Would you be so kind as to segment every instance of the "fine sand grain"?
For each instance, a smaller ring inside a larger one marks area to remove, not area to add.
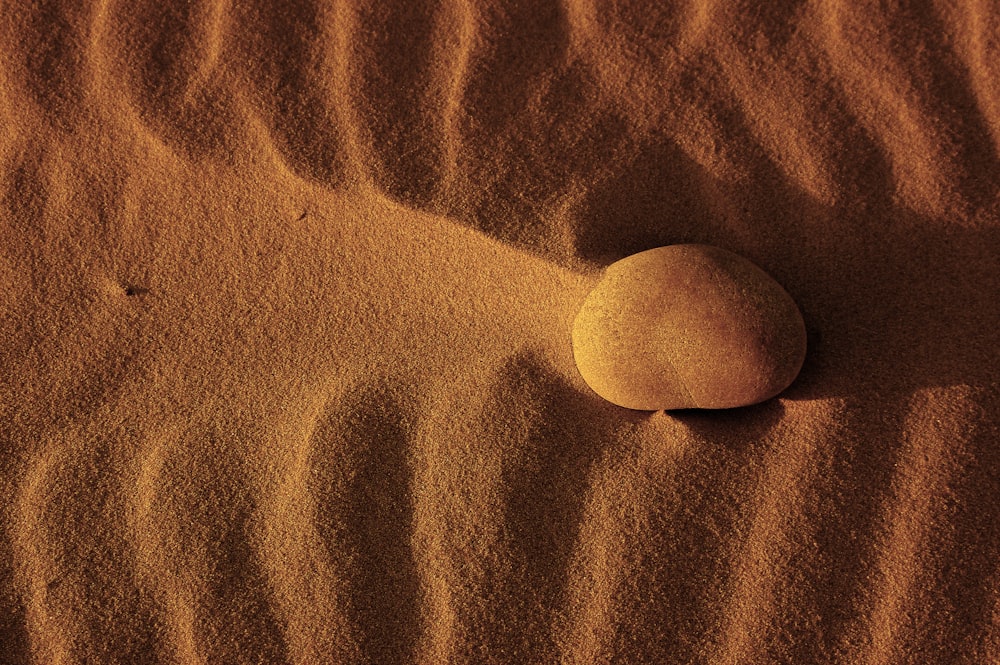
[[[742,2],[489,2],[0,0],[0,664],[288,663],[793,663],[997,663],[1000,658],[1000,14],[992,3]],[[574,366],[570,334],[576,312],[606,265],[631,253],[680,242],[712,244],[747,257],[789,290],[807,324],[809,352],[798,380],[776,400],[733,411],[643,414],[615,407],[590,392]]]

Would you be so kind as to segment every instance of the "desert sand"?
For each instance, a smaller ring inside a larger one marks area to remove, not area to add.
[[[997,663],[1000,653],[1000,15],[992,2],[711,2],[485,2],[4,0],[0,13],[0,663],[422,663]],[[634,412],[592,394],[575,369],[569,332],[578,309],[606,265],[647,248],[701,242],[743,255],[778,280],[803,310],[810,352],[790,389],[761,405],[727,411]]]

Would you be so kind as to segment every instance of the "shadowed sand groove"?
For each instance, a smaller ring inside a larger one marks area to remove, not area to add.
[[[637,432],[641,448],[636,493],[644,498],[627,502],[641,507],[640,529],[621,534],[635,565],[624,584],[609,651],[609,662],[622,663],[645,659],[649,662],[683,662],[695,660],[717,629],[730,580],[737,565],[730,544],[745,540],[753,503],[749,500],[766,442],[783,414],[780,404],[768,403],[715,417],[695,412],[678,417],[683,428],[653,421]],[[644,562],[662,556],[662,565],[649,568]],[[691,455],[691,446],[698,446],[699,455]],[[662,469],[657,463],[665,457]]]
[[[844,6],[835,1],[818,5],[825,28],[819,36],[820,44],[853,106],[852,112],[883,145],[892,163],[893,184],[902,200],[918,212],[934,215],[943,213],[957,204],[953,182],[948,174],[958,172],[946,147],[950,142],[940,129],[929,106],[916,93],[912,73],[920,69],[905,67],[905,58],[912,55],[912,50],[904,51],[901,44],[889,40],[891,35],[904,34],[907,28],[890,27],[889,20],[907,24],[896,17],[878,17],[886,23],[874,25],[847,12]],[[860,49],[855,31],[867,36],[865,49]]]
[[[368,37],[354,42],[351,56],[354,91],[358,113],[363,117],[365,138],[369,147],[368,158],[373,165],[376,184],[387,192],[390,197],[414,206],[427,205],[434,197],[444,177],[445,159],[444,107],[447,97],[448,77],[453,66],[439,50],[439,44],[451,41],[448,0],[416,0],[410,3],[394,5],[379,2],[361,3],[356,20],[358,33]],[[435,75],[440,68],[445,74]]]
[[[608,5],[589,0],[564,0],[570,26],[574,53],[585,60],[595,72],[605,94],[615,96],[617,105],[626,107],[633,123],[640,126],[655,120],[665,112],[669,113],[674,109],[663,104],[664,97],[689,101],[692,86],[681,78],[685,64],[698,59],[705,48],[704,41],[720,4],[713,0],[699,0],[682,2],[671,5]],[[623,83],[631,87],[631,94],[624,96],[616,94],[622,90]],[[687,130],[698,130],[689,125]]]
[[[414,454],[414,515],[413,538],[416,567],[426,593],[424,612],[427,630],[418,647],[418,662],[461,662],[468,659],[462,652],[468,647],[463,642],[463,601],[466,595],[461,580],[481,576],[481,564],[476,563],[462,572],[462,562],[470,553],[472,562],[482,561],[488,554],[490,546],[496,542],[496,526],[486,523],[478,526],[471,539],[467,528],[477,506],[487,500],[489,490],[483,483],[473,483],[463,490],[461,481],[473,472],[479,452],[469,446],[476,422],[468,417],[430,420],[421,424],[417,432]],[[445,384],[428,390],[428,412],[464,414],[468,408],[457,395],[448,391]],[[477,386],[472,395],[482,396],[490,389],[494,368],[481,367],[470,379]],[[478,464],[494,462],[488,456]]]
[[[798,187],[820,202],[828,205],[834,203],[837,189],[830,178],[837,148],[829,145],[828,137],[821,124],[822,115],[805,105],[817,98],[820,103],[826,102],[817,90],[808,96],[803,93],[809,86],[816,86],[807,74],[776,67],[760,67],[759,62],[763,55],[758,52],[752,59],[744,54],[744,50],[724,43],[718,47],[715,55],[735,98],[736,105],[743,112],[754,136],[771,159],[778,163]]]
[[[945,573],[945,565],[938,558],[942,550],[947,551],[947,534],[934,534],[936,524],[945,517],[956,474],[969,446],[968,414],[947,412],[935,407],[935,400],[925,393],[917,393],[912,400],[903,436],[904,446],[896,463],[890,498],[883,510],[886,530],[877,549],[874,578],[866,592],[872,605],[865,614],[867,638],[857,653],[847,653],[848,658],[878,665],[907,660],[906,653],[926,638],[931,621],[930,613],[939,608],[928,590],[938,585]],[[938,652],[933,648],[920,651],[944,659],[950,654]],[[919,430],[925,434],[916,442],[910,433]],[[955,386],[951,391],[960,394],[967,391]]]
[[[262,1],[0,0],[0,497],[0,664],[626,663],[969,664],[1000,659],[1000,331],[1000,109],[998,15],[989,2],[599,2],[591,0]],[[778,400],[731,412],[644,413],[613,408],[588,391],[574,365],[569,329],[582,300],[610,262],[637,251],[680,242],[707,242],[744,255],[783,284],[805,313],[810,350],[800,377]]]
[[[66,634],[73,646],[72,661],[120,663],[138,662],[159,658],[162,633],[158,609],[149,593],[141,587],[135,576],[135,533],[128,529],[127,511],[132,482],[129,472],[138,442],[133,426],[114,428],[110,418],[76,438],[76,443],[85,448],[66,451],[68,459],[57,465],[50,481],[59,489],[52,493],[53,501],[44,511],[42,532],[57,533],[60,524],[71,523],[79,525],[78,538],[62,534],[46,546],[57,565],[79,573],[69,575],[57,574],[46,581],[45,610],[51,616],[66,614],[80,622]],[[117,571],[130,571],[113,586],[106,583]],[[116,524],[114,529],[105,528],[106,524]],[[89,496],[88,501],[79,501],[81,496]]]
[[[136,539],[135,552],[137,579],[148,589],[160,605],[164,627],[162,651],[165,660],[199,664],[205,662],[195,638],[193,601],[176,572],[171,569],[170,560],[164,551],[169,545],[169,530],[163,528],[161,506],[158,498],[164,478],[164,465],[172,450],[183,438],[178,431],[167,430],[148,434],[142,452],[136,459],[135,495],[129,516],[131,529]]]
[[[5,658],[13,665],[22,665],[28,662],[31,635],[27,627],[26,611],[22,596],[18,587],[18,565],[16,543],[18,537],[17,530],[13,525],[17,523],[14,506],[5,503],[0,509],[0,517],[3,521],[0,530],[0,644],[5,645]],[[0,436],[0,458],[3,462],[0,466],[0,496],[11,497],[16,496],[16,487],[12,481],[16,475],[13,470],[17,464],[13,454],[16,435],[15,431],[9,431]]]
[[[420,608],[423,601],[412,550],[413,527],[412,474],[409,447],[415,422],[394,395],[399,390],[376,386],[349,392],[332,405],[326,420],[312,434],[309,487],[315,498],[317,531],[331,556],[342,557],[344,582],[349,603],[345,606],[349,628],[358,646],[357,662],[400,663],[412,662],[422,627]]]
[[[340,15],[351,11],[346,2],[327,9],[313,0],[296,0],[279,6],[271,2],[237,3],[233,8],[232,22],[251,29],[234,31],[232,38],[235,51],[241,54],[239,65],[250,80],[245,95],[262,116],[285,161],[300,175],[332,186],[344,184],[347,169],[360,159],[350,141],[355,130],[350,118],[343,108],[350,98],[344,95],[347,52],[344,42],[350,38],[350,32]]]
[[[195,512],[200,522],[208,527],[204,541],[198,545],[209,549],[205,583],[207,593],[196,599],[196,626],[210,644],[217,645],[215,649],[205,648],[206,661],[259,662],[283,662],[286,649],[280,626],[273,615],[260,562],[255,550],[256,534],[252,532],[251,508],[243,499],[227,500],[210,492],[206,498],[208,504],[217,504],[222,510],[200,503]],[[223,491],[233,492],[221,479],[214,479],[207,487],[224,487]]]
[[[331,400],[319,399],[301,427],[302,419],[291,418],[291,423],[279,431],[287,448],[281,477],[275,484],[262,517],[266,533],[264,543],[265,565],[279,614],[287,635],[289,660],[294,663],[309,663],[331,658],[344,663],[359,662],[361,658],[357,631],[351,622],[350,561],[340,546],[329,547],[328,536],[336,523],[330,519],[331,505],[319,503],[330,494],[343,490],[342,478],[329,472],[345,454],[336,435],[337,414],[343,396],[335,395]],[[289,567],[288,561],[298,562],[297,566]]]
[[[518,2],[504,7],[483,5],[474,13],[477,24],[491,29],[478,32],[462,71],[464,78],[461,112],[455,115],[452,137],[457,140],[456,163],[462,167],[463,178],[456,179],[442,208],[449,214],[516,245],[532,247],[565,258],[565,246],[559,239],[547,238],[543,215],[552,215],[577,190],[577,174],[585,181],[601,171],[603,163],[578,157],[597,149],[604,159],[613,155],[624,135],[624,123],[612,105],[592,106],[585,94],[594,80],[585,63],[574,59],[570,51],[571,38],[566,9],[560,2]],[[563,128],[549,124],[547,108],[574,110]]]
[[[191,429],[163,456],[157,495],[149,500],[157,515],[163,539],[158,546],[160,562],[156,569],[166,576],[163,589],[170,596],[162,603],[169,614],[174,648],[177,652],[196,655],[196,662],[285,662],[285,647],[280,628],[272,613],[266,582],[256,550],[257,535],[253,530],[251,497],[235,489],[251,482],[235,450],[225,450],[229,438],[211,429]],[[196,530],[186,527],[193,522],[199,526]]]
[[[230,96],[226,89],[223,52],[226,47],[229,18],[228,0],[199,0],[183,6],[154,2],[115,2],[109,10],[114,12],[121,27],[109,41],[108,53],[115,57],[115,72],[131,91],[131,104],[143,122],[167,144],[196,159],[204,157],[210,152],[223,159],[232,150],[233,130],[239,127]]]
[[[418,443],[416,544],[428,555],[417,562],[430,594],[432,639],[425,640],[421,653],[427,662],[515,662],[528,656],[552,662],[557,656],[554,631],[566,601],[565,571],[576,544],[575,532],[580,526],[582,501],[587,491],[588,469],[600,447],[567,446],[566,441],[581,441],[582,432],[575,429],[583,413],[598,409],[616,422],[621,416],[592,396],[582,399],[531,354],[513,356],[492,369],[484,367],[475,379],[483,389],[473,404],[466,406],[438,402],[436,413],[459,407],[463,413],[449,422],[423,425]],[[505,516],[500,530],[479,523],[477,517],[486,514]],[[450,524],[448,539],[426,529],[430,520]],[[507,468],[497,468],[502,459],[512,460]]]
[[[801,571],[818,566],[816,542],[807,507],[811,505],[822,477],[829,471],[830,452],[825,445],[830,435],[836,432],[843,414],[843,406],[839,400],[827,405],[825,419],[814,418],[804,427],[802,414],[807,409],[814,412],[819,409],[798,404],[787,406],[782,423],[768,437],[766,453],[759,462],[757,486],[750,497],[752,514],[745,538],[736,543],[732,558],[734,569],[725,598],[717,639],[708,645],[706,663],[783,662],[809,662],[822,656],[803,652],[803,647],[809,644],[819,603],[805,593],[800,584]],[[802,607],[808,608],[806,620],[800,619],[796,612]]]
[[[670,490],[676,487],[679,469],[684,463],[687,450],[683,442],[682,425],[676,421],[655,417],[636,419],[617,438],[619,442],[595,462],[582,512],[577,546],[568,565],[568,580],[563,619],[556,624],[556,639],[562,660],[569,663],[610,663],[617,652],[619,618],[626,611],[631,580],[641,566],[641,560],[634,555],[632,543],[650,531],[650,515],[643,505],[655,492],[659,514],[674,514],[681,509],[678,496]]]
[[[48,613],[44,607],[47,581],[57,578],[58,572],[49,570],[53,562],[44,551],[39,551],[39,538],[44,543],[45,533],[41,513],[48,476],[52,473],[60,442],[50,442],[35,458],[24,474],[14,502],[13,527],[13,558],[20,599],[25,609],[24,618],[26,631],[29,637],[25,659],[58,663],[72,662],[71,643],[66,632],[75,632],[76,625],[69,631]]]
[[[558,653],[553,628],[561,619],[566,599],[566,573],[571,556],[578,547],[584,500],[589,493],[590,470],[610,432],[591,438],[579,427],[583,414],[598,407],[593,397],[579,395],[530,355],[509,359],[497,377],[478,419],[488,425],[474,445],[489,449],[491,454],[508,460],[497,476],[498,485],[488,494],[490,503],[481,507],[482,511],[500,515],[505,529],[496,534],[497,542],[490,547],[490,557],[483,565],[483,585],[474,615],[470,619],[474,630],[469,647],[472,661],[502,659],[515,661],[532,658],[555,662]],[[612,425],[615,421],[613,409],[600,404]]]
[[[88,15],[91,3],[64,4],[54,0],[47,1],[21,6],[11,13],[7,14],[13,3],[5,3],[5,30],[8,41],[16,38],[17,45],[14,67],[26,84],[35,102],[45,111],[49,120],[62,127],[68,127],[76,116],[75,110],[80,108],[85,95],[86,79],[84,48],[90,23]]]
[[[498,473],[497,458],[477,445],[476,415],[484,395],[488,394],[496,379],[496,367],[481,367],[471,379],[478,385],[475,402],[469,405],[454,401],[445,384],[436,387],[429,399],[434,412],[453,412],[461,416],[447,420],[435,419],[420,425],[415,452],[415,506],[414,543],[419,554],[416,565],[427,592],[428,631],[419,648],[421,662],[474,662],[488,657],[482,648],[482,624],[473,620],[485,597],[486,576],[500,541],[499,524],[478,524],[475,516],[482,511],[495,509],[494,487],[490,480]],[[441,523],[448,525],[444,531],[436,527]]]

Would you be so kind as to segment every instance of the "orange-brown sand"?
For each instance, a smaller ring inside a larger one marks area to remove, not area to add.
[[[992,2],[543,2],[3,0],[0,17],[0,664],[289,663],[792,663],[997,663],[1000,651],[1000,12]],[[614,407],[592,394],[576,373],[570,345],[572,318],[605,265],[644,248],[690,242],[716,245],[750,258],[786,288],[803,310],[811,349],[799,379],[776,400],[734,411],[647,414]]]

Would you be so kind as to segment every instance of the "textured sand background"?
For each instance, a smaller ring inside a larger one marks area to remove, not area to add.
[[[1000,12],[992,2],[609,3],[592,0],[485,2],[4,0],[0,19],[0,663],[995,663],[1000,661],[1000,61]],[[681,242],[711,243],[745,255],[773,275],[801,304],[811,350],[799,380],[778,400],[732,412],[641,413],[615,408],[589,393],[575,373],[568,333],[577,308],[605,264],[642,249]]]

